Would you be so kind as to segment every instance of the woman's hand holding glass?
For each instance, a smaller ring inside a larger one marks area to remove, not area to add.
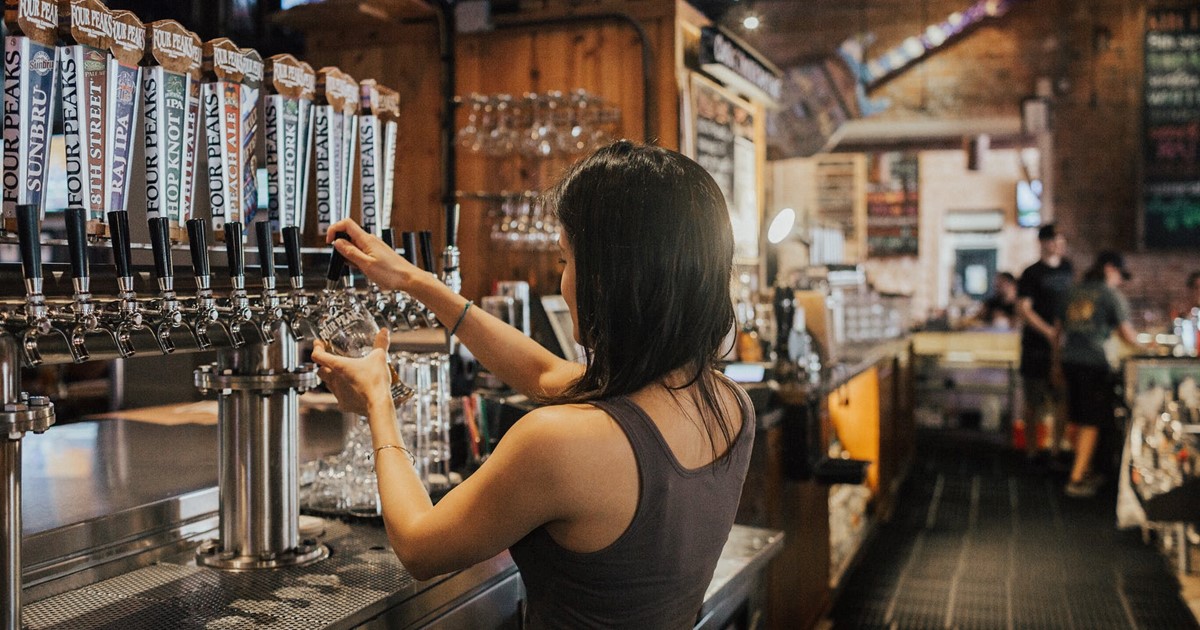
[[[312,359],[319,367],[318,376],[336,397],[340,408],[346,412],[366,416],[370,410],[392,406],[392,370],[388,362],[389,333],[383,328],[376,336],[373,349],[365,357],[351,358],[335,355],[329,352],[325,343],[319,340],[314,341]]]
[[[358,269],[383,290],[394,291],[409,291],[417,278],[427,274],[406,260],[379,238],[365,231],[352,219],[344,219],[331,225],[327,233],[327,241],[344,256],[347,261]],[[349,235],[349,240],[335,238],[340,231]]]

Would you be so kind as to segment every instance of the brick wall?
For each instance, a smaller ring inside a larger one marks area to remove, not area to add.
[[[1187,272],[1200,268],[1200,243],[1194,252],[1168,253],[1138,252],[1140,97],[1142,81],[1142,41],[1146,6],[1192,6],[1195,0],[1040,0],[1021,3],[1002,19],[989,22],[873,90],[871,97],[890,99],[892,108],[879,116],[897,120],[1018,115],[1021,98],[1034,94],[1038,79],[1049,79],[1053,88],[1053,203],[1057,220],[1071,242],[1072,257],[1080,268],[1086,267],[1098,250],[1109,248],[1127,252],[1135,277],[1125,289],[1139,310],[1164,309],[1180,295]],[[794,25],[805,33],[803,48],[795,52],[797,59],[827,54],[850,34],[863,30],[874,32],[878,40],[868,49],[868,57],[882,52],[969,4],[969,0],[866,0],[860,3],[809,1]],[[765,33],[756,45],[770,47],[772,35]]]

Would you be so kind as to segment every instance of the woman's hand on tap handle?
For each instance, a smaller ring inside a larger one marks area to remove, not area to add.
[[[393,291],[397,290],[409,291],[418,279],[427,273],[407,261],[379,238],[365,231],[352,219],[343,219],[331,225],[326,235],[326,240],[352,264],[382,289]],[[349,240],[335,238],[340,231],[349,235]]]

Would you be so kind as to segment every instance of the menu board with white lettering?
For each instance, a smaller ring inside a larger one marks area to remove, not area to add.
[[[692,145],[694,159],[711,174],[724,194],[729,209],[735,242],[735,257],[747,261],[758,257],[760,224],[758,190],[758,151],[754,141],[754,117],[749,105],[703,78],[693,74],[692,87]]]
[[[1200,240],[1200,6],[1186,9],[1148,10],[1144,46],[1145,79],[1143,89],[1143,183],[1144,239],[1146,247],[1152,249],[1194,248]]]

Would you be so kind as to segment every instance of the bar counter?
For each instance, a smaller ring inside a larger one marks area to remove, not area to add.
[[[518,627],[524,595],[518,572],[507,552],[465,570],[423,582],[412,579],[390,550],[384,529],[378,522],[303,518],[301,536],[329,546],[332,556],[309,566],[247,572],[224,572],[196,565],[194,554],[198,542],[216,535],[218,503],[215,410],[210,402],[116,414],[112,417],[59,426],[44,435],[29,435],[23,469],[25,517],[24,625],[29,629],[250,628],[460,627],[467,628]],[[728,540],[709,588],[697,627],[724,627],[760,587],[768,561],[782,550],[784,536],[778,531],[736,525]],[[317,407],[301,405],[301,460],[308,460],[340,447],[339,426]]]
[[[864,373],[876,367],[881,363],[907,353],[912,340],[908,336],[899,338],[867,343],[855,343],[843,344],[839,349],[839,361],[832,365],[822,367],[819,377],[812,382],[792,384],[779,388],[778,393],[783,404],[800,404],[829,395]]]
[[[840,345],[836,364],[823,366],[814,382],[778,384],[772,383],[746,385],[758,412],[759,429],[736,523],[782,530],[788,542],[780,556],[769,568],[769,605],[766,628],[815,627],[827,609],[874,523],[888,519],[897,491],[912,463],[915,430],[912,423],[910,354],[912,336],[872,342]],[[850,514],[836,498],[849,486],[866,488],[870,493],[866,512]],[[869,464],[863,469],[829,452],[835,440],[846,457]],[[863,523],[859,529],[836,528],[852,521]]]

